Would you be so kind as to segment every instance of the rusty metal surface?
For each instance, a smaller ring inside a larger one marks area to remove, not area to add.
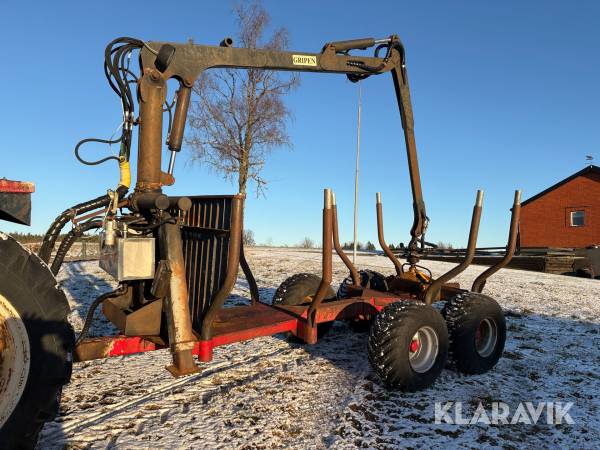
[[[335,195],[333,196],[332,215],[332,221],[333,243],[335,249],[337,254],[342,260],[350,272],[354,287],[355,286],[360,286],[360,278],[357,270],[343,250],[340,244],[339,239],[339,234],[337,214],[337,206],[335,200]]]
[[[483,191],[478,191],[475,205],[473,211],[468,241],[467,251],[464,260],[459,264],[432,282],[425,291],[424,300],[426,304],[430,304],[439,298],[440,291],[443,285],[462,272],[471,264],[475,253],[482,208],[483,198]]]
[[[212,325],[224,303],[234,287],[236,281],[239,268],[242,241],[243,217],[243,196],[237,196],[232,198],[231,207],[231,225],[229,237],[229,245],[227,257],[227,268],[225,277],[220,288],[210,301],[210,304],[203,318],[200,332],[202,340],[207,340],[211,338],[212,332]]]
[[[159,242],[161,258],[168,261],[171,273],[169,287],[169,293],[166,299],[165,309],[167,314],[167,326],[169,338],[169,343],[173,357],[173,365],[168,368],[175,375],[182,375],[197,372],[198,369],[193,360],[191,352],[195,338],[193,333],[188,298],[188,293],[182,244],[179,226],[175,224],[166,222],[159,229]]]
[[[333,234],[332,211],[332,193],[330,189],[324,189],[324,196],[323,221],[322,258],[322,271],[321,282],[309,307],[308,314],[308,327],[316,327],[316,312],[326,295],[331,285],[332,279],[332,238]],[[316,336],[316,333],[311,332],[310,334]],[[313,343],[309,341],[307,343]]]
[[[352,62],[361,62],[370,67],[378,67],[384,62],[383,58],[336,54],[335,48],[330,45],[325,47],[322,53],[274,51],[266,49],[249,49],[230,47],[223,47],[162,42],[148,42],[149,46],[157,49],[166,44],[172,45],[176,49],[173,59],[164,73],[165,78],[177,78],[182,79],[190,86],[203,70],[215,67],[240,68],[255,68],[259,69],[306,72],[321,72],[349,74],[369,74],[369,71],[352,64]],[[155,68],[156,55],[144,47],[141,51],[142,64],[144,68]],[[393,53],[389,61],[378,73],[388,72],[399,60],[398,53]],[[304,64],[293,56],[304,56]]]
[[[520,198],[522,193],[519,190],[515,191],[514,201],[512,209],[511,219],[509,231],[509,236],[505,255],[500,261],[486,270],[477,277],[474,281],[471,289],[472,291],[481,293],[485,285],[487,279],[499,270],[509,264],[512,259],[516,248],[521,206]]]
[[[414,299],[409,295],[397,295],[389,293],[383,293],[376,291],[365,291],[362,295],[348,299],[337,300],[323,303],[316,312],[314,320],[316,324],[338,320],[349,320],[371,315],[376,313],[389,304],[395,302]],[[271,308],[276,308],[291,314],[297,318],[300,323],[306,322],[309,315],[308,309],[308,305],[275,305]]]
[[[111,336],[109,337],[89,338],[84,340],[75,347],[73,354],[73,358],[74,362],[79,362],[103,358],[126,355],[156,350],[165,347],[152,341],[148,338],[120,336]]]
[[[255,305],[260,302],[258,286],[255,279],[250,267],[245,257],[243,242],[243,238],[240,248],[240,266],[245,276],[249,286],[252,304]]]
[[[180,151],[182,144],[189,106],[191,94],[191,87],[187,87],[181,83],[178,91],[175,111],[172,125],[167,144],[171,151]]]
[[[170,198],[160,192],[136,192],[129,196],[129,206],[133,211],[152,210],[167,210],[171,204]]]
[[[30,182],[25,182],[9,180],[3,177],[0,181],[0,193],[31,193],[35,192],[35,185]]]
[[[407,72],[403,50],[402,49],[401,62],[392,68],[392,77],[400,110],[402,127],[404,131],[405,145],[408,163],[413,201],[413,224],[410,231],[411,236],[411,240],[408,245],[408,262],[415,265],[418,261],[418,241],[424,238],[428,220],[423,197],[414,131],[414,121]]]
[[[378,192],[376,195],[376,203],[377,225],[378,237],[379,243],[386,256],[391,260],[394,265],[397,275],[401,275],[403,272],[402,267],[399,261],[392,252],[387,244],[386,244],[384,236],[383,221],[382,211],[381,194]]]
[[[337,224],[337,211],[330,191],[325,189],[323,215],[322,274],[320,285],[310,305],[302,307],[295,325],[272,307],[266,312],[258,301],[258,288],[244,256],[242,242],[244,196],[213,196],[191,197],[191,207],[179,209],[171,200],[168,206],[170,214],[177,217],[180,225],[166,224],[159,228],[161,258],[168,260],[172,272],[166,304],[170,345],[173,355],[172,373],[179,375],[195,370],[191,354],[198,351],[207,359],[216,345],[289,329],[309,343],[317,342],[316,323],[340,318],[367,317],[388,303],[419,297],[429,303],[441,293],[453,292],[446,282],[469,265],[472,260],[481,211],[480,201],[474,208],[467,256],[461,264],[433,282],[423,295],[422,289],[410,291],[418,285],[418,280],[409,280],[411,289],[398,288],[393,294],[363,289],[353,291],[354,297],[345,302],[322,302],[332,282],[332,251],[334,247],[350,271],[354,282],[358,283],[358,273],[340,248]],[[428,222],[422,192],[415,140],[413,115],[403,46],[397,36],[390,36],[385,58],[359,56],[342,53],[349,49],[370,47],[377,42],[371,39],[327,43],[320,53],[288,52],[186,44],[171,44],[175,50],[172,60],[160,64],[162,73],[155,69],[156,57],[149,48],[157,50],[165,43],[151,42],[141,49],[140,61],[142,72],[138,87],[138,99],[140,104],[137,194],[151,192],[160,193],[162,185],[174,182],[172,176],[161,171],[162,123],[163,104],[166,97],[166,81],[175,77],[180,83],[174,122],[168,141],[169,148],[175,152],[180,149],[190,97],[190,89],[198,76],[205,70],[212,67],[247,68],[347,74],[353,82],[368,76],[391,72],[404,135],[413,201],[413,221],[407,259],[414,270],[420,256],[418,244],[423,241]],[[222,308],[235,283],[240,265],[248,278],[253,304],[236,316],[228,316]],[[113,340],[109,342],[89,343],[88,355],[103,353],[110,355],[126,350],[114,348],[118,342],[132,351],[151,347],[143,342]],[[381,202],[377,202],[378,234],[384,252],[394,263],[398,276],[405,275],[400,264],[384,241]],[[202,340],[196,341],[193,330],[200,334]]]
[[[166,96],[166,84],[165,79],[156,69],[149,69],[144,72],[139,82],[138,93],[138,99],[140,106],[140,117],[136,191],[156,191],[161,189],[161,163],[162,147],[163,113],[162,109]]]
[[[223,335],[251,329],[274,325],[298,318],[293,314],[273,306],[261,303],[254,306],[239,306],[224,308],[220,309],[216,315],[213,325],[212,339]]]
[[[169,293],[169,289],[171,274],[171,272],[168,261],[162,259],[157,265],[154,279],[153,279],[150,291],[151,295],[156,298],[162,298],[166,297]]]
[[[162,100],[164,96],[164,80],[174,78],[180,81],[180,97],[177,102],[176,121],[170,140],[175,151],[185,123],[184,118],[189,105],[188,90],[203,71],[213,67],[228,68],[248,68],[346,74],[355,82],[367,76],[391,72],[403,129],[413,198],[413,224],[411,228],[411,240],[408,247],[410,264],[416,264],[419,260],[417,247],[419,240],[423,240],[428,220],[426,214],[421,185],[414,133],[413,115],[408,82],[404,48],[398,36],[393,35],[383,40],[365,39],[327,43],[319,53],[273,51],[266,49],[247,49],[228,46],[213,46],[159,42],[150,42],[141,50],[140,58],[143,74],[139,89],[141,102],[140,119],[141,123],[139,163],[144,165],[138,172],[137,190],[160,188],[160,177],[156,178],[156,171],[160,169],[160,132],[162,128],[158,118],[162,111]],[[373,57],[347,54],[346,50],[356,48],[361,49],[385,41],[386,57],[378,57],[379,46]],[[167,65],[160,62],[162,74],[155,70],[158,50],[166,43],[175,50]],[[151,87],[158,88],[160,83],[160,90],[151,94]],[[153,129],[144,132],[144,127]]]
[[[146,336],[159,335],[161,330],[162,300],[159,299],[142,306],[134,310],[131,309],[131,297],[129,292],[129,295],[105,300],[102,305],[102,311],[105,317],[110,321],[126,336]]]
[[[183,226],[181,231],[186,270],[186,278],[188,285],[189,302],[193,323],[193,329],[200,334],[204,317],[210,306],[212,301],[224,284],[227,274],[230,245],[230,235],[233,218],[233,203],[235,199],[243,200],[243,196],[223,195],[225,196],[190,196],[191,208],[185,213],[172,209],[171,214],[178,213]]]
[[[0,192],[0,220],[4,220],[25,225],[30,225],[31,219],[31,198],[29,193],[12,193]]]

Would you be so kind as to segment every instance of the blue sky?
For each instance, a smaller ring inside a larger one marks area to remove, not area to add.
[[[318,52],[326,41],[399,34],[406,47],[424,195],[431,223],[427,239],[465,245],[476,188],[486,191],[479,246],[504,245],[514,188],[523,189],[525,199],[585,166],[586,153],[600,159],[600,2],[592,1],[449,1],[445,2],[265,1],[274,27],[285,26],[290,30],[291,49]],[[94,197],[115,186],[119,175],[113,162],[97,167],[84,167],[73,158],[72,148],[82,137],[109,137],[122,119],[118,100],[105,81],[102,69],[104,46],[116,36],[130,36],[146,40],[188,41],[217,45],[223,37],[236,33],[228,1],[185,2],[185,10],[174,2],[53,2],[3,1],[0,10],[3,68],[1,72],[2,176],[36,182],[31,231],[42,232],[59,212],[77,202]],[[357,87],[340,75],[302,75],[302,86],[286,99],[295,116],[288,129],[294,148],[275,151],[263,172],[270,183],[266,198],[248,197],[245,226],[255,231],[258,242],[296,244],[306,235],[320,242],[322,189],[329,186],[337,192],[341,240],[351,240]],[[402,130],[389,74],[363,81],[362,145],[359,240],[376,242],[374,192],[382,191],[387,241],[407,241],[412,209]],[[235,186],[198,164],[189,163],[189,151],[184,149],[175,172],[177,183],[165,192],[180,195],[234,192]],[[2,223],[5,231],[28,231],[25,227]],[[85,153],[91,156],[106,155],[104,146]]]

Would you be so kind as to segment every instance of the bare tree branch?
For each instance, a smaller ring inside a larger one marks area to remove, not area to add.
[[[193,88],[194,97],[188,115],[191,134],[185,139],[193,152],[193,160],[202,161],[231,181],[237,173],[239,193],[246,193],[248,179],[255,182],[257,196],[264,193],[267,182],[260,174],[271,151],[279,147],[291,145],[286,127],[291,114],[283,102],[283,97],[299,85],[299,74],[282,76],[281,72],[255,69],[242,70],[217,69],[200,74]],[[233,9],[238,27],[237,41],[240,47],[279,50],[287,48],[289,38],[286,28],[277,29],[267,41],[263,42],[263,36],[269,23],[269,15],[259,1],[247,5],[239,3]]]

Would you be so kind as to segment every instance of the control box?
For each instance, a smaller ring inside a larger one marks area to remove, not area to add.
[[[102,238],[100,246],[100,267],[119,281],[150,279],[154,278],[155,264],[155,238],[137,237],[116,237],[113,245],[106,245],[106,241]]]

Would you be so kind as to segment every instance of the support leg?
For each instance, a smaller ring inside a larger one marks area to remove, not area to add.
[[[161,226],[159,233],[159,238],[161,250],[161,257],[169,263],[171,274],[169,285],[169,293],[166,299],[166,307],[169,342],[174,364],[167,367],[173,376],[181,376],[199,372],[198,368],[194,362],[192,352],[196,340],[192,330],[192,323],[189,309],[188,296],[181,237],[179,227],[174,224],[167,223]]]

